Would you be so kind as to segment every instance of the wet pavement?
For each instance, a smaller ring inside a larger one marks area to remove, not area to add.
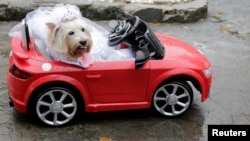
[[[174,36],[183,40],[201,50],[208,58],[211,61],[214,75],[210,98],[204,102],[200,102],[200,95],[195,95],[193,104],[190,110],[183,116],[176,118],[165,118],[149,110],[143,110],[88,114],[83,119],[65,127],[55,128],[42,127],[32,121],[27,117],[19,113],[8,105],[8,101],[5,76],[7,69],[7,63],[8,55],[10,50],[9,45],[10,40],[7,34],[10,28],[18,22],[1,22],[0,25],[0,78],[0,141],[70,141],[130,141],[207,141],[207,126],[210,124],[250,124],[250,97],[249,93],[250,89],[250,26],[249,22],[250,20],[250,2],[246,0],[239,2],[236,0],[210,0],[208,4],[208,18],[195,23],[184,24],[172,23],[151,23],[150,25],[154,31]],[[98,23],[108,29],[108,21],[98,21]]]

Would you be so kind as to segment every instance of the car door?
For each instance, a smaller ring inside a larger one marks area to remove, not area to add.
[[[134,60],[124,60],[122,61],[112,61],[100,62],[96,62],[90,67],[84,71],[84,75],[87,86],[91,96],[96,103],[113,103],[130,102],[134,102],[145,101],[149,71],[150,66],[147,62],[143,67],[139,68],[135,68],[135,64]]]

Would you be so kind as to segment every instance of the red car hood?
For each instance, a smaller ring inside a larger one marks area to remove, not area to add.
[[[176,38],[169,36],[161,34],[158,34],[156,35],[165,48],[165,52],[164,61],[166,61],[168,68],[170,67],[177,68],[181,67],[197,69],[205,69],[209,67],[210,67],[210,63],[208,59],[204,56],[202,52],[190,45]]]

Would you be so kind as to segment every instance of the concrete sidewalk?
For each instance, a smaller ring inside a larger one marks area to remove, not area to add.
[[[194,0],[190,2],[175,3],[167,4],[141,4],[137,3],[115,2],[110,2],[98,0],[79,0],[77,1],[71,0],[14,0],[0,0],[0,21],[18,21],[25,17],[27,13],[41,6],[53,6],[59,3],[72,4],[77,5],[80,9],[83,15],[88,18],[94,20],[100,20],[121,19],[127,14],[131,14],[136,15],[148,22],[177,22],[181,23],[194,22],[207,17],[207,0]]]

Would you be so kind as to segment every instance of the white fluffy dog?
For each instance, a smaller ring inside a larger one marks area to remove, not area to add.
[[[57,24],[51,23],[47,23],[47,27],[49,28],[48,43],[51,48],[57,52],[66,55],[69,60],[74,59],[76,59],[80,57],[85,53],[89,53],[91,49],[92,45],[92,40],[91,36],[90,31],[86,22],[81,18],[76,18],[69,20],[60,22]]]

